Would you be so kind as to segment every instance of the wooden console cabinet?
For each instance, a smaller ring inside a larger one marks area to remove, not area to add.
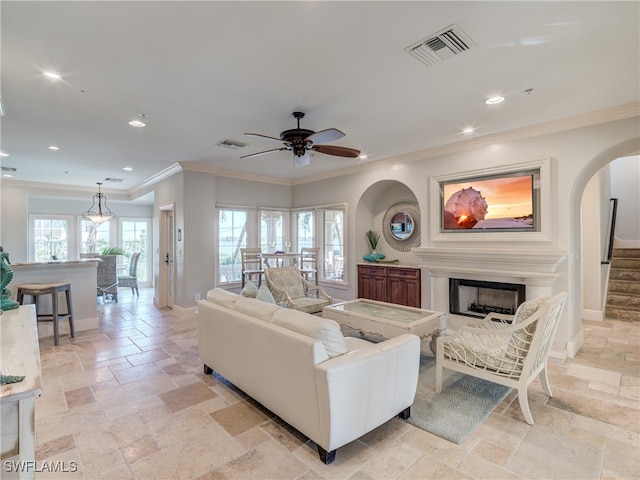
[[[421,308],[421,290],[420,269],[418,268],[383,265],[358,265],[358,298],[363,298],[413,307]]]

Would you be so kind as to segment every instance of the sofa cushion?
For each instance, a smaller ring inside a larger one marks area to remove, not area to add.
[[[267,286],[266,285],[262,285],[258,290],[258,295],[257,293],[256,299],[267,303],[276,304],[276,302],[271,292]]]
[[[329,357],[341,355],[348,351],[346,343],[341,331],[339,324],[333,320],[326,319],[290,309],[280,309],[273,314],[273,323],[283,327],[311,337],[316,339],[321,340]]]
[[[281,309],[279,306],[260,301],[256,299],[242,297],[235,303],[234,310],[236,311],[264,321],[271,322],[275,311]]]
[[[213,303],[229,308],[233,308],[233,306],[240,297],[240,295],[228,291],[220,288],[214,288],[209,290],[207,294],[207,300]]]
[[[258,293],[258,289],[252,281],[248,280],[243,289],[241,290],[240,295],[250,298],[256,298],[256,297]]]

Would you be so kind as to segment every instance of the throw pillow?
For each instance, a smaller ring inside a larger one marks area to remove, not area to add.
[[[338,323],[333,320],[326,319],[295,310],[289,309],[280,309],[274,313],[272,323],[308,336],[316,339],[321,340],[329,357],[345,354],[348,350],[345,340]]]
[[[267,303],[276,304],[276,302],[271,292],[267,286],[266,285],[262,285],[258,290],[258,295],[257,293],[256,299]]]
[[[251,281],[249,280],[245,285],[245,286],[240,293],[242,296],[250,298],[256,298],[256,297],[258,293],[258,289],[255,284]]]

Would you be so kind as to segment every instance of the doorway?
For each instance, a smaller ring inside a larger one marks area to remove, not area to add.
[[[174,308],[175,288],[175,228],[174,205],[160,207],[160,246],[158,252],[160,306],[170,308]]]

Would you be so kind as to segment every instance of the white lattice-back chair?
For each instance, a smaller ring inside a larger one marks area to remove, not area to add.
[[[331,298],[321,287],[311,283],[304,279],[296,266],[273,268],[265,268],[265,277],[268,283],[268,287],[277,303],[284,307],[299,310],[308,313],[317,313],[322,311],[323,307],[331,304]]]
[[[552,396],[547,370],[547,361],[564,304],[567,297],[567,292],[562,292],[552,297],[539,297],[523,303],[512,318],[504,315],[490,314],[482,321],[461,328],[454,334],[437,339],[436,360],[436,391],[441,392],[443,380],[443,372],[445,368],[517,389],[520,406],[527,424],[534,425],[528,402],[527,387],[539,375],[545,394]]]

